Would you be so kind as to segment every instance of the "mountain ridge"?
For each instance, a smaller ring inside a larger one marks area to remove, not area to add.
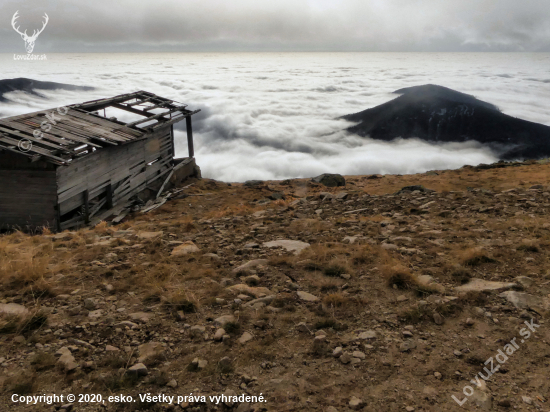
[[[389,141],[399,138],[417,138],[430,142],[462,142],[474,140],[487,145],[503,160],[524,159],[535,159],[550,156],[550,126],[512,117],[501,112],[497,106],[480,100],[472,96],[441,86],[428,84],[400,89],[393,92],[401,96],[377,106],[357,113],[341,116],[342,119],[359,123],[346,129],[358,135],[379,140]]]

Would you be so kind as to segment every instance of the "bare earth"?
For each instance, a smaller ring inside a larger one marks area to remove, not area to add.
[[[149,213],[136,212],[116,227],[103,223],[93,229],[32,236],[17,232],[0,236],[0,411],[241,411],[441,411],[486,410],[549,411],[550,314],[550,200],[549,163],[529,162],[501,168],[465,167],[458,170],[403,176],[348,176],[346,187],[328,188],[305,179],[265,182],[250,187],[203,179],[182,191],[186,194]],[[101,394],[106,401],[25,405],[11,402],[12,395]],[[138,394],[208,397],[206,402],[141,402]],[[208,395],[264,395],[265,403],[210,402]],[[108,402],[109,395],[132,395],[134,402]],[[423,185],[400,192],[404,186]]]

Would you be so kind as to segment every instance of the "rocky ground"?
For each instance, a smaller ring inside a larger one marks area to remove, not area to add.
[[[550,410],[548,372],[549,363],[550,257],[550,183],[550,165],[532,162],[505,167],[501,164],[403,176],[348,176],[345,187],[328,187],[305,179],[230,184],[204,179],[193,183],[176,199],[149,213],[136,213],[115,227],[104,222],[92,229],[31,236],[17,232],[0,236],[0,410],[129,411],[371,411]],[[85,402],[25,405],[12,402],[12,395],[101,394],[106,402]],[[233,402],[232,397],[224,403],[161,399],[141,401],[138,394],[177,396],[244,395],[265,397],[265,402]],[[136,402],[107,402],[109,395],[131,395]]]

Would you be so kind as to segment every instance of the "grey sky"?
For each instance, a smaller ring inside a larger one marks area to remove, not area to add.
[[[539,51],[550,52],[550,5],[547,0],[267,0],[158,0],[154,1],[134,0],[53,1],[41,0],[3,0],[0,4],[0,52],[25,53],[23,40],[11,27],[11,16],[19,9],[21,29],[27,28],[30,33],[41,26],[41,17],[45,11],[51,20],[36,42],[35,53],[72,52],[206,51]]]

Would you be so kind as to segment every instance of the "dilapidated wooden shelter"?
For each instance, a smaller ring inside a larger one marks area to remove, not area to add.
[[[0,119],[0,229],[17,228],[28,230],[45,227],[58,231],[77,227],[109,217],[117,210],[128,205],[131,199],[157,195],[176,176],[180,180],[197,173],[194,157],[191,116],[200,110],[188,111],[187,106],[145,91],[138,92],[77,104],[55,109]],[[175,159],[174,136],[174,124],[185,119],[189,157]],[[131,114],[136,120],[122,121],[117,118],[127,118]],[[112,112],[123,111],[122,116],[111,116]]]

